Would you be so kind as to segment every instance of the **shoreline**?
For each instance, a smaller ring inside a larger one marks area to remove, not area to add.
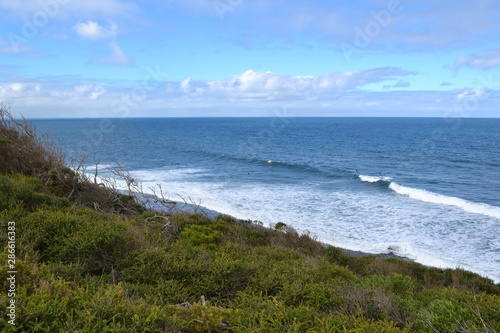
[[[388,252],[384,253],[373,253],[356,250],[353,250],[337,246],[323,241],[317,240],[318,242],[322,244],[325,248],[332,247],[340,249],[343,253],[348,255],[357,257],[368,256],[376,256],[383,259],[387,259],[396,258],[411,262],[417,262],[413,259],[394,253],[389,247]],[[203,206],[199,206],[195,207],[195,205],[176,201],[176,203],[184,207],[172,210],[176,213],[183,211],[182,212],[194,213],[196,211],[201,212],[206,216],[213,220],[215,220],[217,216],[221,215],[224,216],[229,216],[238,220],[242,220],[229,214],[210,209]],[[273,230],[275,230],[269,226],[265,226],[263,222],[261,221],[257,221],[263,223],[261,227]],[[423,265],[429,267],[433,266]]]
[[[336,245],[329,240],[328,237],[316,238],[317,241],[327,247],[331,246],[341,250],[346,254],[357,257],[366,256],[374,256],[387,259],[396,258],[406,261],[418,263],[424,266],[443,270],[450,269],[460,269],[477,274],[490,280],[494,283],[500,285],[500,272],[494,272],[495,266],[483,267],[483,270],[478,269],[478,262],[476,261],[466,264],[457,259],[450,258],[446,257],[446,252],[441,252],[437,250],[433,253],[424,248],[414,250],[410,248],[406,249],[407,244],[387,243],[378,245],[374,239],[365,240],[364,244],[366,248],[360,248],[357,243],[353,243],[351,248],[345,247],[351,244]],[[176,206],[172,211],[173,213],[183,211],[192,213],[196,211],[214,220],[219,215],[230,216],[238,220],[247,221],[251,221],[254,219],[245,217],[243,218],[236,217],[235,210],[231,213],[224,213],[224,208],[217,210],[211,209],[196,203],[189,203],[176,198],[171,201],[176,202]],[[165,207],[158,204],[148,203],[153,210],[166,211]],[[265,220],[261,220],[263,228],[273,229],[273,225]],[[152,197],[156,197],[151,193],[142,195]],[[307,230],[308,226],[301,228],[300,232]],[[251,212],[247,212],[248,216],[252,216]],[[183,200],[185,198],[179,197]]]
[[[331,247],[337,248],[344,254],[355,257],[373,256],[382,259],[399,259],[404,261],[417,263],[426,267],[444,270],[449,269],[462,269],[489,279],[496,285],[500,286],[500,281],[497,281],[493,278],[468,269],[457,267],[446,267],[434,266],[421,263],[414,259],[402,255],[398,255],[395,251],[391,251],[391,247],[387,248],[387,252],[372,253],[358,250],[354,250],[341,247],[322,241],[316,240],[326,248]],[[241,221],[241,219],[225,213],[210,209],[201,205],[197,206],[187,203],[175,201],[178,205],[182,205],[183,207],[173,210],[174,213],[183,212],[194,213],[196,211],[214,220],[220,215],[225,216],[229,216],[237,220]],[[263,223],[259,227],[275,230],[269,226],[266,226],[262,221],[254,221]]]

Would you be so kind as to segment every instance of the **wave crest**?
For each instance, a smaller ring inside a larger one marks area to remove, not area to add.
[[[358,175],[359,179],[364,182],[374,183],[381,182],[389,182],[393,179],[391,177],[385,176],[374,176],[362,175]]]
[[[430,203],[452,206],[460,208],[465,211],[471,213],[484,215],[500,219],[500,207],[493,206],[482,203],[476,203],[459,198],[435,193],[420,189],[416,189],[409,187],[403,186],[393,182],[389,183],[389,189],[401,195],[417,200]]]
[[[449,196],[432,192],[426,190],[418,189],[400,185],[392,181],[392,178],[387,176],[377,176],[359,175],[358,177],[361,181],[376,184],[380,184],[386,186],[390,190],[400,195],[406,196],[410,198],[424,202],[457,207],[469,213],[479,214],[495,218],[500,220],[500,207],[490,205],[483,203],[472,202],[461,198]]]

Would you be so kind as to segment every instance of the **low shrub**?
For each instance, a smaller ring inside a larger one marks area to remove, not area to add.
[[[181,236],[187,239],[191,244],[195,246],[199,246],[203,245],[210,249],[214,249],[215,245],[222,236],[222,233],[211,226],[199,225],[192,225],[187,227],[182,231]]]
[[[54,196],[46,192],[41,181],[35,178],[19,174],[15,174],[8,176],[0,174],[0,211],[12,209],[21,202],[24,209],[31,211],[35,210],[42,206],[59,207],[66,207],[70,205],[70,202],[65,198]]]
[[[112,218],[91,210],[77,207],[63,208],[55,211],[50,209],[41,209],[31,213],[16,223],[18,233],[24,235],[19,245],[20,253],[37,253],[42,262],[57,262],[66,264],[77,263],[84,266],[86,271],[94,274],[109,270],[126,254],[133,244],[133,240],[124,222],[116,218]]]

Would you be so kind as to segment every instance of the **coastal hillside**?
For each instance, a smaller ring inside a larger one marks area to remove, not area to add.
[[[299,233],[284,222],[265,229],[259,221],[244,221],[223,214],[213,218],[200,213],[173,212],[174,203],[161,196],[154,199],[161,209],[153,210],[139,193],[119,191],[113,181],[89,176],[83,160],[76,165],[66,165],[64,155],[48,138],[39,136],[29,122],[14,119],[3,105],[0,111],[0,223],[1,261],[0,326],[2,332],[442,332],[500,332],[500,287],[488,279],[464,270],[431,268],[407,260],[369,255],[351,255],[338,248],[325,246],[310,235]],[[124,171],[114,173],[131,186],[135,182]]]

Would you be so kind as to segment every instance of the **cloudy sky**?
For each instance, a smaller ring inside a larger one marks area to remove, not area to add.
[[[1,0],[0,5],[0,100],[10,106],[12,112],[29,118],[68,117],[215,116],[271,116],[285,113],[297,116],[409,116],[442,117],[500,117],[500,2],[491,0],[464,1],[398,0],[307,1],[301,0],[85,0]]]

